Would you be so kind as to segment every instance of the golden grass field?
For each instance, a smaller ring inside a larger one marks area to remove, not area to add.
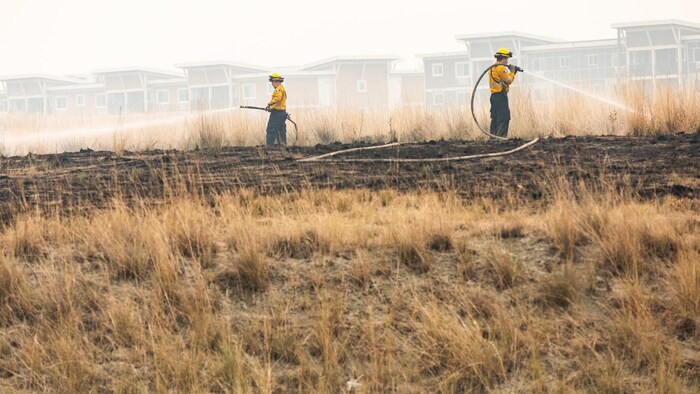
[[[58,203],[26,184],[65,187],[58,177],[93,181],[82,174],[106,161],[101,157],[73,170],[53,157],[30,155],[21,169],[4,157],[0,182],[15,199],[2,202],[11,213],[0,226],[0,392],[229,393],[327,392],[396,393],[528,392],[691,393],[700,391],[700,203],[696,195],[640,195],[638,185],[613,168],[605,175],[577,167],[578,181],[561,175],[574,170],[555,161],[546,163],[552,170],[539,178],[543,197],[524,198],[516,178],[501,186],[498,197],[465,197],[464,186],[417,188],[312,186],[279,191],[240,187],[214,191],[189,185],[187,178],[214,179],[200,167],[180,177],[181,192],[126,198],[146,177],[133,172],[127,185],[108,175],[79,198]],[[696,134],[700,123],[698,97],[667,94],[639,103],[634,116],[570,100],[543,110],[515,105],[514,137],[580,135],[672,135],[680,131]],[[300,145],[345,141],[423,141],[435,139],[482,139],[464,108],[427,113],[415,109],[367,116],[357,111],[299,112]],[[202,156],[228,145],[256,145],[262,143],[265,114],[235,112],[227,115],[195,115],[187,124],[109,135],[92,145],[77,140],[62,148],[112,150],[116,161],[127,151],[158,147],[194,149]],[[682,172],[662,173],[664,182],[697,191],[700,171],[692,162],[700,149],[695,137]],[[4,131],[52,129],[59,120],[9,116],[0,119]],[[527,168],[528,151],[488,161],[493,165]],[[269,157],[260,160],[270,168],[291,168],[295,164]],[[406,171],[432,176],[442,168],[402,167]],[[654,173],[655,156],[635,165]],[[105,206],[94,205],[91,195],[111,196]],[[64,128],[89,125],[91,121],[65,120]],[[29,148],[33,153],[51,153],[55,145]],[[307,172],[333,171],[334,166],[321,164]],[[472,173],[462,169],[455,175],[469,179]],[[153,168],[159,177],[167,177],[165,170]],[[386,178],[397,177],[387,165]],[[633,141],[651,145],[653,139]]]

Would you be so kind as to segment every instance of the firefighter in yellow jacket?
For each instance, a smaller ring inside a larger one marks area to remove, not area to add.
[[[516,73],[523,70],[516,66],[508,64],[508,59],[512,57],[513,53],[504,48],[500,48],[495,54],[496,62],[489,71],[489,82],[491,94],[490,101],[491,107],[490,111],[491,119],[490,133],[496,136],[506,137],[508,133],[509,123],[511,118],[507,94],[508,94],[510,86],[514,81]]]
[[[286,145],[286,117],[287,119],[286,104],[287,96],[286,91],[282,84],[284,79],[279,73],[273,73],[268,77],[274,89],[271,99],[266,108],[270,113],[266,131],[266,142],[267,146],[277,144]]]

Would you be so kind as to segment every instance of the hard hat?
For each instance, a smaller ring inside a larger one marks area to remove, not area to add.
[[[494,56],[497,57],[502,57],[511,58],[513,55],[514,54],[507,49],[505,48],[500,48],[495,54]]]
[[[284,80],[284,78],[278,73],[272,73],[269,77],[269,81],[272,82],[276,81],[279,82],[283,82]]]

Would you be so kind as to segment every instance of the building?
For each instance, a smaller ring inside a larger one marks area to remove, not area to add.
[[[392,107],[409,107],[424,106],[426,101],[425,88],[425,74],[423,70],[394,70],[389,73],[389,105]]]
[[[268,77],[273,71],[284,75],[289,97],[289,108],[316,108],[385,109],[400,106],[424,106],[431,108],[468,105],[475,84],[494,61],[493,54],[502,46],[514,52],[513,63],[525,69],[513,89],[528,89],[534,100],[545,100],[571,93],[571,88],[609,95],[617,89],[620,82],[636,82],[653,89],[663,84],[676,87],[691,86],[700,91],[700,24],[676,20],[661,20],[612,24],[618,35],[609,39],[566,42],[561,40],[519,32],[480,33],[454,36],[464,47],[465,51],[418,55],[422,60],[422,70],[398,70],[395,55],[337,56],[300,66],[268,67],[225,61],[215,61],[177,64],[180,73],[138,67],[95,71],[89,75],[64,76],[30,75],[0,78],[0,112],[109,114],[212,110],[237,108],[241,105],[265,106],[272,92]],[[488,98],[488,84],[481,81],[477,87],[478,95]]]
[[[6,104],[6,110],[12,112],[22,112],[46,114],[67,109],[69,104],[67,96],[60,94],[58,101],[54,92],[57,88],[66,87],[74,87],[79,88],[89,84],[91,82],[81,79],[66,77],[58,77],[37,74],[33,75],[16,76],[0,78],[2,81]]]
[[[213,61],[209,62],[202,62],[175,64],[184,71],[189,98],[189,109],[194,110],[204,110],[232,108],[244,105],[244,98],[256,92],[254,88],[240,81],[239,76],[268,72],[267,68],[260,66],[224,61]]]
[[[153,83],[165,80],[169,80],[184,79],[182,74],[166,71],[136,67],[131,68],[123,68],[100,70],[92,72],[96,81],[103,86],[106,99],[106,111],[110,114],[128,114],[154,112],[157,108],[153,100]]]
[[[529,84],[533,99],[538,100],[548,100],[555,94],[558,98],[571,92],[559,83],[583,89],[590,92],[610,93],[621,78],[618,47],[618,43],[616,39],[568,42],[523,47],[517,63],[530,73],[520,75],[521,80]]]
[[[473,83],[470,58],[467,52],[453,52],[449,53],[421,54],[416,56],[423,60],[424,68],[424,88],[425,102],[428,107],[457,106],[466,104],[468,90],[470,90]]]
[[[346,56],[330,58],[302,66],[297,70],[304,72],[322,72],[326,74],[319,81],[319,102],[326,102],[333,106],[349,108],[360,108],[369,109],[386,108],[390,106],[389,81],[389,74],[392,70],[392,65],[399,57],[388,54],[387,56]]]
[[[501,47],[507,48],[516,54],[510,63],[519,65],[528,72],[518,76],[520,83],[514,85],[514,89],[527,88],[535,100],[545,100],[571,93],[573,88],[592,93],[611,94],[619,88],[618,84],[638,81],[651,90],[663,84],[677,87],[693,86],[700,91],[700,25],[676,20],[660,20],[614,24],[610,27],[617,29],[617,38],[570,42],[518,32],[491,33],[455,36],[457,40],[465,45],[466,53],[461,59],[470,70],[469,91],[485,69],[494,63],[493,54]],[[450,100],[449,84],[458,81],[443,75],[442,83],[434,76],[440,73],[440,63],[450,58],[449,54],[423,57],[426,70],[426,96],[428,106],[463,104],[461,99]],[[482,81],[477,88],[478,94],[487,96],[488,84]],[[456,95],[463,95],[463,89],[457,89]]]
[[[643,81],[647,83],[651,81],[657,82],[661,81],[670,84],[680,86],[687,84],[694,84],[697,88],[700,77],[700,24],[676,20],[658,20],[641,22],[621,23],[611,25],[617,30],[617,39],[620,50],[620,63],[624,68],[625,72],[630,78]]]

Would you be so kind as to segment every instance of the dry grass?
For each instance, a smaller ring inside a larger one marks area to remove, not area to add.
[[[0,236],[0,387],[3,391],[60,392],[345,392],[551,392],[693,392],[700,389],[699,356],[700,276],[696,202],[672,199],[641,202],[614,191],[590,191],[560,185],[550,202],[506,208],[493,201],[466,202],[450,192],[341,191],[309,190],[267,197],[245,189],[206,202],[196,196],[171,197],[155,205],[114,203],[111,208],[70,215],[25,214],[4,228]]]
[[[157,148],[166,149],[214,149],[229,145],[246,146],[264,144],[267,114],[262,111],[232,109],[192,113],[166,113],[120,116],[84,116],[73,114],[40,115],[17,113],[0,114],[0,123],[4,137],[0,145],[2,154],[50,153],[85,148],[118,152]],[[577,94],[553,97],[549,100],[535,100],[527,87],[515,90],[511,102],[513,117],[510,135],[527,139],[537,136],[592,135],[640,135],[691,132],[700,129],[700,95],[695,91],[659,85],[651,95],[631,82],[618,90],[620,97],[606,97],[628,108],[623,109]],[[289,144],[308,145],[358,141],[423,141],[443,139],[476,139],[484,137],[472,120],[468,106],[431,109],[421,107],[410,107],[379,110],[356,108],[290,109],[292,116],[299,126],[298,135],[289,123],[288,138]],[[488,125],[488,103],[477,100],[477,117],[482,125]]]

